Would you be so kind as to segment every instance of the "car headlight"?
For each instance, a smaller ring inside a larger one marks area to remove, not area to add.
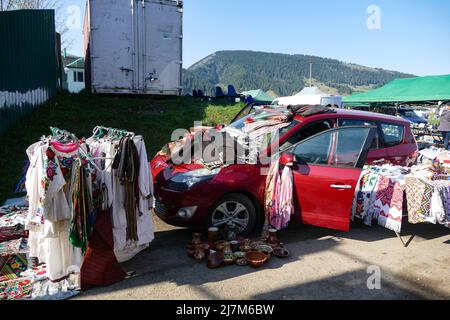
[[[211,180],[220,172],[220,168],[212,170],[204,169],[200,169],[178,174],[173,177],[168,181],[167,188],[176,191],[184,191],[189,189],[198,184]]]

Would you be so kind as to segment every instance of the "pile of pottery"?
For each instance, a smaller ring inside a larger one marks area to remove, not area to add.
[[[207,267],[213,269],[218,268],[223,265],[234,265],[245,266],[249,265],[256,268],[261,266],[270,260],[273,255],[279,258],[285,258],[289,256],[289,251],[285,249],[283,243],[279,242],[276,235],[277,229],[270,229],[268,236],[263,239],[257,241],[253,241],[247,238],[239,237],[232,240],[223,238],[220,233],[218,228],[213,227],[208,230],[208,242],[203,242],[201,233],[194,233],[192,241],[186,248],[187,255],[198,261],[202,261],[207,260]]]

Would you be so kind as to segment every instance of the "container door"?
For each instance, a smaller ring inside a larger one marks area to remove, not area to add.
[[[174,1],[146,1],[144,10],[143,21],[145,27],[144,32],[144,61],[143,89],[144,93],[157,94],[172,94],[176,95],[180,94],[181,90],[182,54],[182,6]]]
[[[133,38],[134,32],[133,28],[134,24],[131,10],[130,1],[90,1],[90,45],[92,80],[92,92],[107,93],[119,92],[127,93],[134,88],[133,74],[134,70],[133,58],[134,44]]]

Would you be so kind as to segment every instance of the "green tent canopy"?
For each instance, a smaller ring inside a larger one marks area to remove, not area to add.
[[[275,98],[260,89],[256,90],[253,90],[241,92],[241,94],[247,96],[247,95],[251,95],[252,96],[254,101],[264,103],[271,103]]]
[[[343,102],[347,105],[386,103],[426,102],[446,100],[450,100],[450,75],[443,75],[441,76],[429,76],[412,78],[398,79],[392,81],[382,87],[363,93],[356,94],[349,96],[343,98]]]

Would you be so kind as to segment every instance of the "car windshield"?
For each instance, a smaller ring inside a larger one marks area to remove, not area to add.
[[[273,114],[272,112],[263,110],[264,111],[257,112],[259,113],[254,112],[247,115],[232,123],[227,127],[229,127],[240,130],[244,127],[245,123],[246,120],[252,117],[258,116],[256,117],[261,117],[265,115]],[[281,113],[288,113],[288,111],[286,110],[280,110]]]

